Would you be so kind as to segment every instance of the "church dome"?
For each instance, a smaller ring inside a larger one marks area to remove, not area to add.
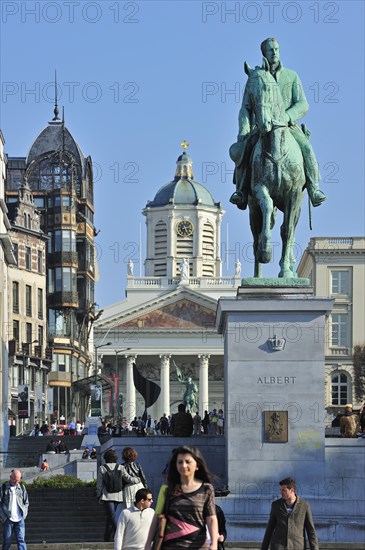
[[[147,203],[147,207],[161,207],[169,204],[182,205],[194,205],[217,206],[210,192],[201,184],[194,180],[194,176],[192,166],[192,160],[185,151],[177,158],[177,167],[174,180],[162,186],[156,194],[153,200]]]

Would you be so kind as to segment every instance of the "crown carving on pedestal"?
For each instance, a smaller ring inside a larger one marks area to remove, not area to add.
[[[267,342],[268,347],[270,351],[281,351],[283,350],[285,346],[286,340],[285,338],[280,338],[276,335],[272,336],[274,337],[268,339]]]

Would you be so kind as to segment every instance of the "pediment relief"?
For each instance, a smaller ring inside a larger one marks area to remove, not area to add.
[[[201,305],[186,299],[182,299],[175,302],[155,309],[118,325],[119,329],[129,329],[133,328],[144,329],[159,329],[163,328],[170,329],[200,329],[203,327],[211,327],[215,325],[216,312]]]

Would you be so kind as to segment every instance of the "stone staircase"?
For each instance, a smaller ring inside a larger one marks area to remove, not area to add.
[[[45,452],[47,446],[50,440],[56,438],[56,436],[33,437],[31,436],[20,436],[16,437],[10,437],[8,451],[5,462],[7,468],[27,468],[37,466],[39,466],[39,458],[41,454]],[[81,447],[83,436],[58,436],[66,445],[69,450],[82,448]]]
[[[103,541],[104,530],[106,521],[104,507],[100,505],[95,496],[95,487],[85,487],[87,488],[61,489],[45,488],[28,490],[30,504],[28,516],[26,520],[26,543],[40,545],[61,543],[66,544],[88,542],[98,543]],[[2,526],[0,526],[0,537],[2,537]]]

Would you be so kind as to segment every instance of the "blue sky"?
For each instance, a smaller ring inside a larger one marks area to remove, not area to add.
[[[195,178],[207,187],[226,212],[222,226],[223,275],[233,274],[235,256],[240,255],[244,276],[251,276],[253,271],[250,249],[251,237],[247,214],[237,209],[227,201],[233,190],[229,146],[236,140],[238,112],[246,79],[243,69],[245,59],[252,66],[261,63],[260,43],[265,37],[274,36],[280,41],[282,64],[298,72],[311,108],[304,120],[312,132],[311,139],[322,174],[321,187],[329,197],[322,206],[313,210],[313,232],[309,231],[307,202],[303,202],[302,216],[297,229],[297,253],[299,258],[312,236],[364,236],[364,5],[362,1],[330,2],[325,1],[279,2],[119,1],[66,1],[16,2],[3,0],[1,7],[1,77],[2,81],[1,124],[9,156],[25,156],[34,139],[53,116],[53,74],[57,68],[60,107],[64,106],[66,125],[86,155],[92,155],[95,174],[95,227],[101,230],[96,240],[99,261],[100,279],[96,287],[96,300],[101,307],[124,298],[127,262],[131,256],[135,264],[135,274],[139,274],[139,236],[142,232],[142,258],[145,254],[145,219],[141,211],[161,186],[173,178],[181,141],[185,139],[190,143],[189,153],[194,162]],[[278,273],[280,214],[273,235],[274,259],[263,271],[268,277]]]

